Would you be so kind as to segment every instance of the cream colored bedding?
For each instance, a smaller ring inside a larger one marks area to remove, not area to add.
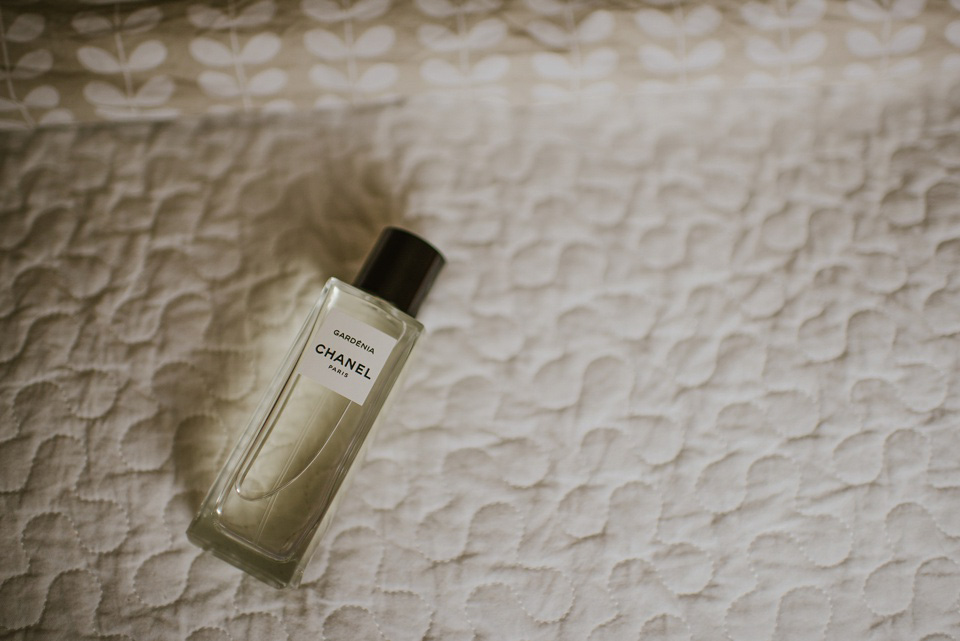
[[[41,48],[54,53],[51,71],[3,84],[22,101],[39,87],[52,86],[59,99],[5,113],[20,125],[67,116],[87,123],[0,134],[0,634],[3,638],[453,640],[494,639],[859,640],[960,639],[960,342],[960,84],[943,71],[959,11],[948,4],[899,1],[880,16],[870,2],[718,3],[715,12],[693,4],[579,5],[479,3],[445,17],[436,1],[403,6],[358,2],[348,23],[324,3],[235,5],[233,23],[198,5],[87,5],[48,12],[39,31],[15,17],[43,12],[45,4],[1,8],[11,60]],[[430,332],[405,388],[297,592],[276,592],[188,544],[184,529],[326,277],[351,278],[381,226],[407,225],[441,247],[450,261],[420,316]],[[312,81],[318,64],[345,71],[353,58],[321,61],[303,42],[320,28],[343,38],[350,23],[356,37],[393,30],[392,47],[355,65],[359,79],[377,64],[395,65],[395,81],[380,92],[327,91]],[[694,73],[658,76],[639,56],[646,46],[693,55],[698,45],[648,34],[643,23],[693,27],[693,42],[722,42],[723,59]],[[797,43],[827,38],[822,54],[800,66],[764,66],[750,58],[750,42]],[[80,46],[152,61],[155,40],[166,52],[160,64],[128,75],[84,71]],[[467,59],[423,45],[419,34],[498,32],[507,33]],[[165,76],[174,87],[166,99],[105,109],[85,89],[103,82],[129,97]],[[456,89],[434,85],[423,69],[494,69],[497,54],[510,61],[503,76]],[[261,52],[255,64],[204,65],[192,53],[202,38]],[[908,41],[923,29],[920,48],[861,59],[847,41]],[[544,75],[579,56],[581,73],[604,48],[617,52],[608,76]],[[247,83],[239,96],[210,98],[199,78],[207,69]],[[80,36],[74,27],[81,11],[128,25],[116,33]],[[568,50],[542,43],[554,37],[572,10],[581,43]],[[322,96],[363,102],[401,94],[388,105],[311,110]],[[249,90],[272,68],[288,78],[275,94]],[[747,88],[749,74],[776,75],[790,86]],[[860,62],[887,79],[878,83],[847,81]],[[281,40],[273,58],[251,44],[262,32]],[[757,26],[785,7],[794,12],[769,32]],[[275,99],[291,103],[295,114],[260,114]],[[218,105],[256,113],[196,118]],[[609,16],[622,17],[603,38],[587,42]],[[671,91],[651,90],[648,81],[667,78]],[[611,81],[614,94],[600,97],[592,87]],[[713,74],[717,87],[690,86]]]

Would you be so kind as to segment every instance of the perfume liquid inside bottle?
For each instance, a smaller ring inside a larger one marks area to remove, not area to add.
[[[333,278],[329,279],[249,425],[218,476],[187,532],[191,541],[277,588],[296,586],[313,551],[329,523],[352,470],[356,469],[379,423],[382,412],[424,327],[413,317],[443,264],[443,257],[425,241],[396,227],[385,229],[352,286]]]

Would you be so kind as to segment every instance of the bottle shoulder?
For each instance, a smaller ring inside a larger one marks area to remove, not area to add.
[[[324,292],[319,303],[324,307],[337,308],[353,314],[361,316],[360,320],[370,323],[375,326],[386,325],[398,325],[404,328],[403,333],[417,335],[423,332],[424,326],[420,321],[399,309],[387,301],[332,276],[324,286]]]

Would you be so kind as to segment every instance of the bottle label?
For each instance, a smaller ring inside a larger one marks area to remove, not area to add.
[[[307,345],[298,365],[297,373],[306,376],[355,403],[363,405],[397,341],[385,333],[337,309],[329,311]]]

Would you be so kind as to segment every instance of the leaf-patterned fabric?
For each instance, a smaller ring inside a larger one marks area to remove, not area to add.
[[[0,9],[4,83],[0,84],[0,127],[11,128],[96,120],[167,119],[182,115],[230,112],[285,112],[390,101],[423,94],[528,104],[578,100],[604,95],[638,95],[684,87],[743,87],[853,83],[960,72],[960,0],[751,0],[743,3],[694,0],[651,0],[633,3],[578,2],[559,0],[301,0],[295,3],[272,0],[201,2],[176,0],[160,3],[6,3]]]

